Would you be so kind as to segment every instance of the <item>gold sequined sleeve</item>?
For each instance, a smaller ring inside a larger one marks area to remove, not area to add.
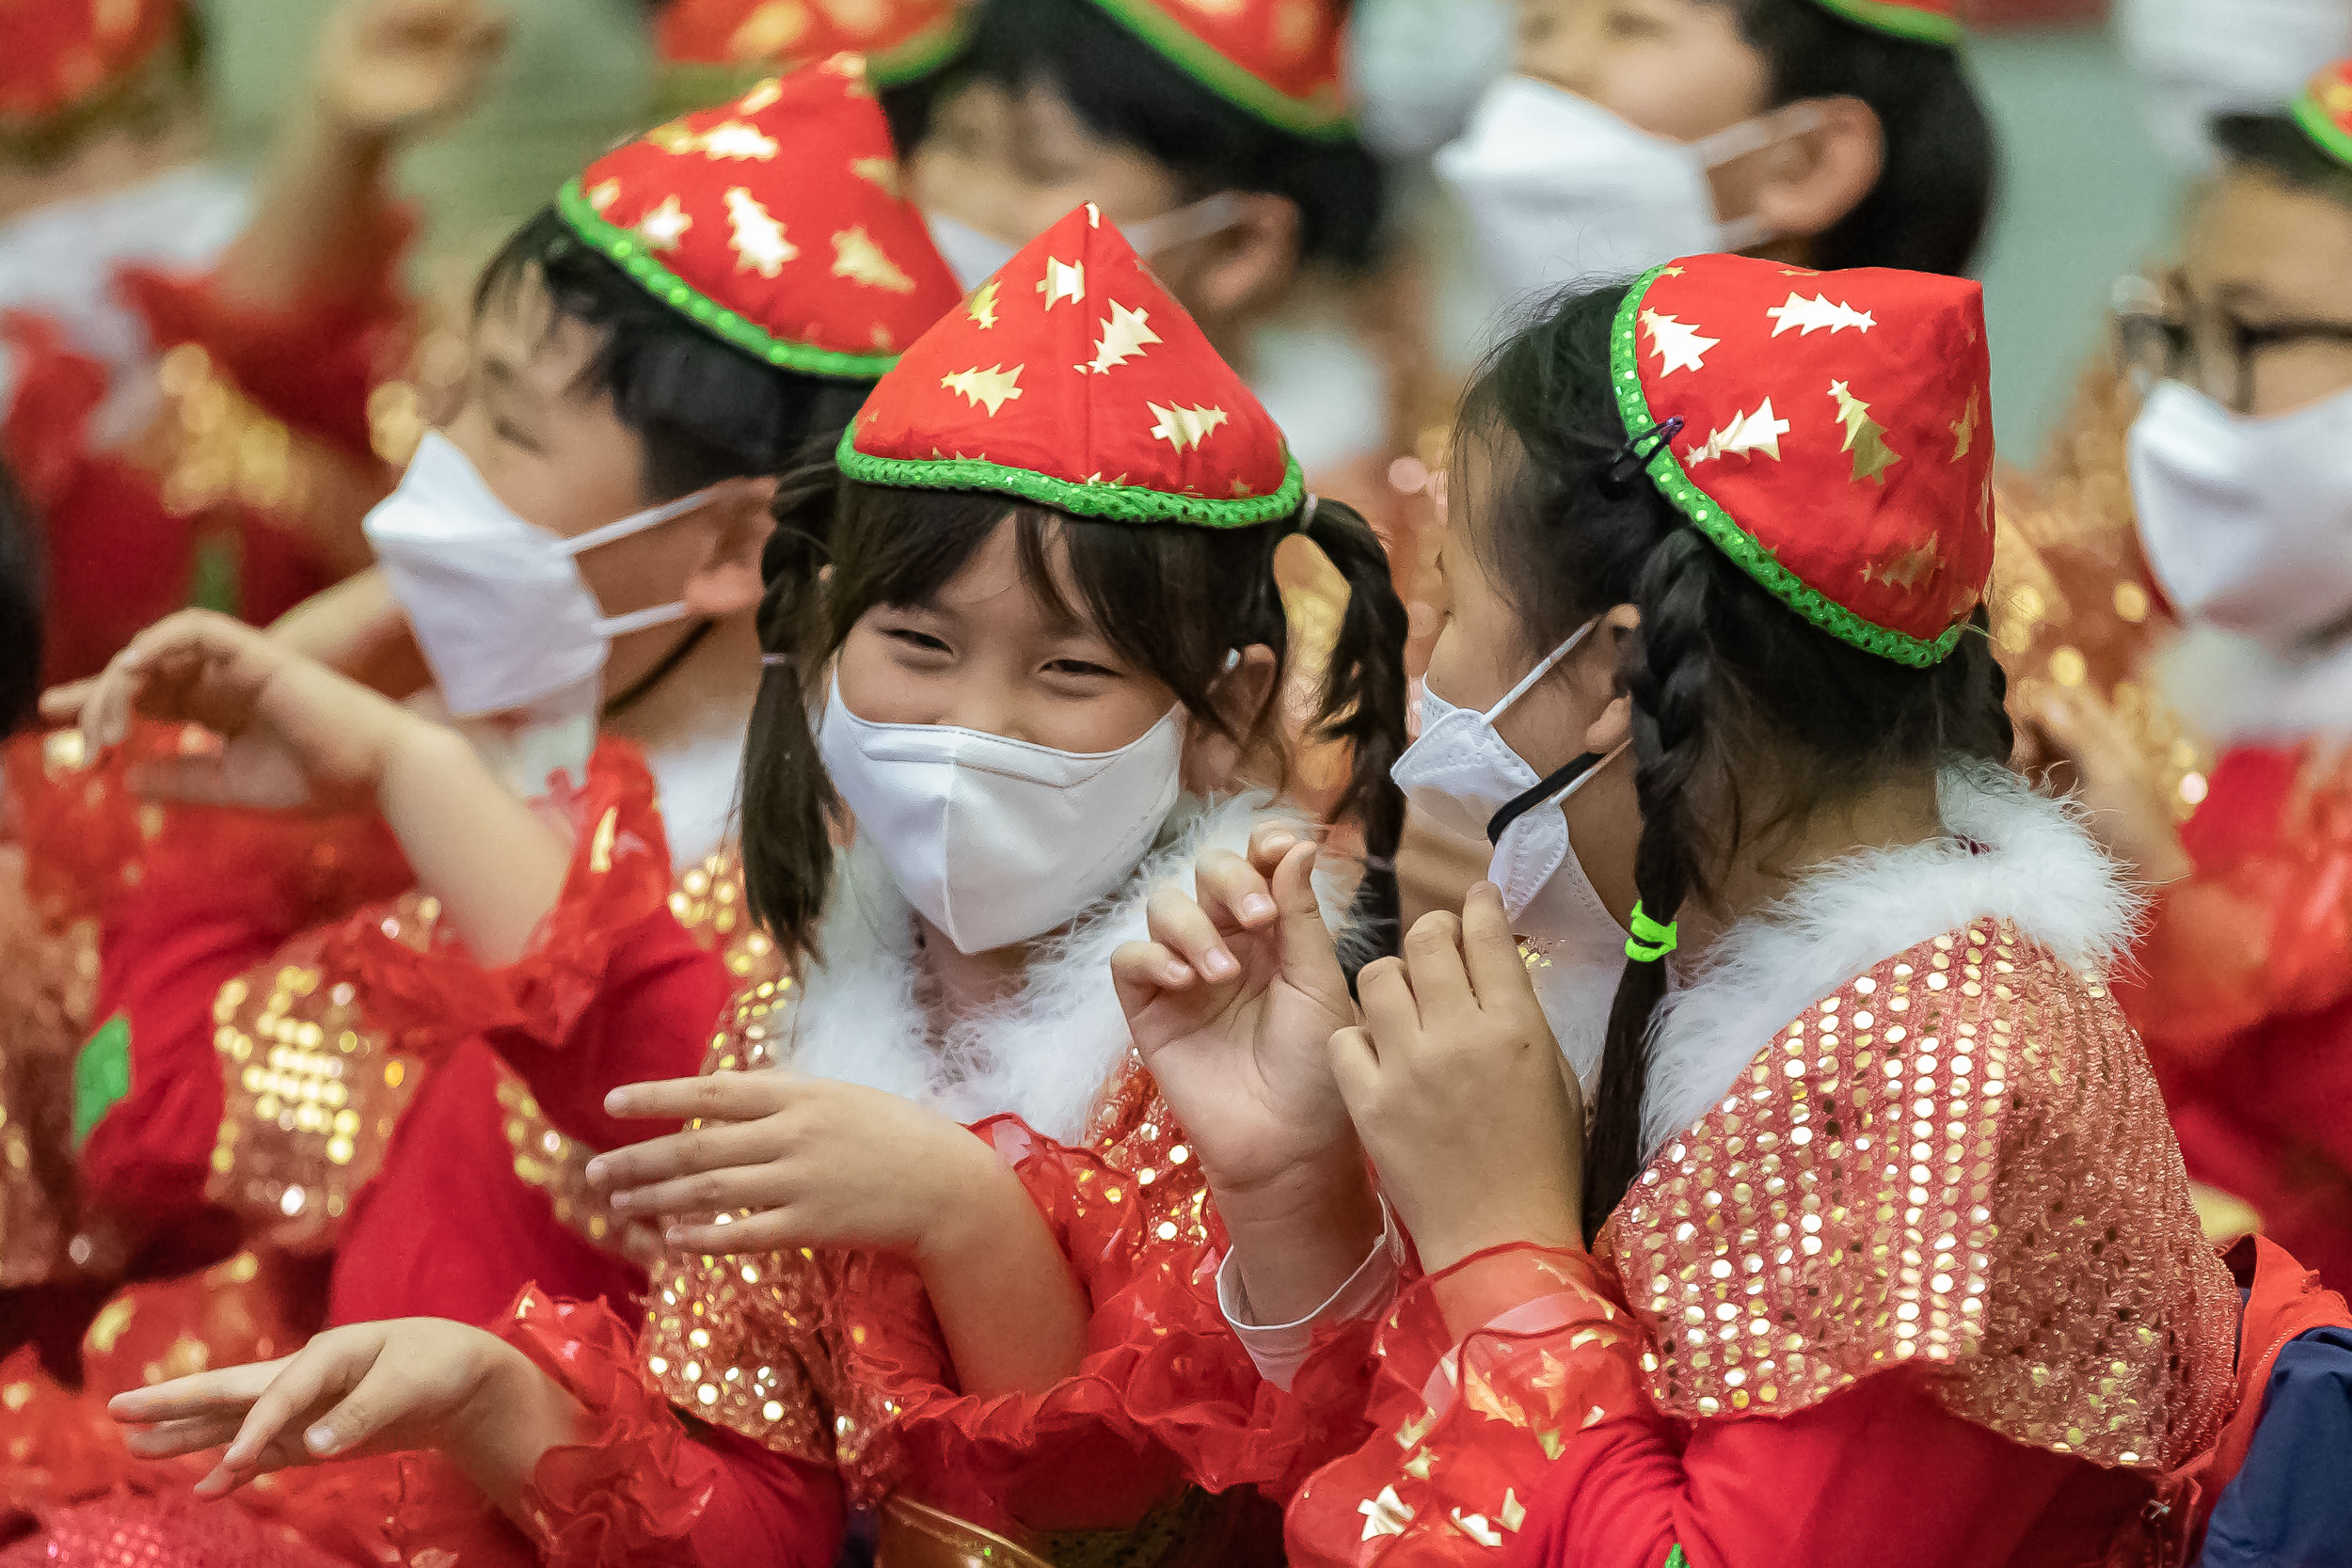
[[[1807,1010],[1756,1056],[1714,1110],[1657,1155],[1606,1227],[1601,1243],[1655,1343],[1651,1392],[1662,1411],[1683,1420],[1802,1410],[1883,1370],[1916,1367],[1953,1413],[2027,1446],[2151,1472],[2176,1465],[2205,1444],[2229,1411],[2237,1306],[2228,1275],[2201,1237],[2183,1166],[2144,1055],[2106,987],[1989,918],[1888,959]]]

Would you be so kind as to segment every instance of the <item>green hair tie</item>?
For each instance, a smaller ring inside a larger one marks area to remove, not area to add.
[[[1676,950],[1677,943],[1677,922],[1660,923],[1651,918],[1638,900],[1631,914],[1631,936],[1626,946],[1627,956],[1633,961],[1645,963],[1660,961]]]

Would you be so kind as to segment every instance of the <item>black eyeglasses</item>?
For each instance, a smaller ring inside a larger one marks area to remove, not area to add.
[[[2120,279],[2110,294],[2118,366],[2142,394],[2160,379],[2178,380],[2197,388],[2241,414],[2252,410],[2257,356],[2280,347],[2329,341],[2352,348],[2352,322],[2290,319],[2255,324],[2244,321],[2220,305],[2201,303],[2176,283],[2169,292],[2149,278],[2135,276]]]

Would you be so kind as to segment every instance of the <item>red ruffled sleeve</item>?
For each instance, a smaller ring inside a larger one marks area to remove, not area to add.
[[[334,445],[351,459],[374,464],[367,408],[373,387],[400,372],[410,354],[409,310],[399,276],[417,224],[405,208],[384,206],[373,213],[372,241],[351,251],[370,259],[369,270],[281,309],[254,308],[223,297],[211,271],[192,274],[145,266],[119,268],[119,288],[146,320],[158,354],[187,343],[202,349],[254,403],[291,427]]]
[[[1285,1526],[1291,1560],[1300,1564],[1450,1563],[1482,1561],[1518,1528],[1544,1473],[1565,1442],[1585,1427],[1646,1407],[1640,1385],[1643,1332],[1613,1298],[1605,1275],[1586,1254],[1518,1246],[1480,1254],[1409,1288],[1379,1334],[1379,1367],[1368,1410],[1375,1432],[1359,1449],[1315,1474],[1293,1502]]]
[[[635,1335],[602,1304],[556,1303],[527,1290],[509,1316],[501,1334],[586,1407],[591,1433],[587,1442],[550,1449],[541,1460],[524,1497],[548,1568],[618,1568],[641,1563],[687,1568],[754,1561],[784,1568],[830,1568],[845,1525],[838,1484],[828,1469],[775,1454],[729,1434],[689,1425],[644,1378]]]
[[[431,1060],[469,1036],[505,1032],[550,1045],[562,1041],[600,992],[610,964],[626,947],[632,927],[665,910],[671,885],[668,853],[651,774],[634,747],[610,737],[599,744],[589,764],[586,786],[562,802],[578,831],[574,854],[558,903],[545,918],[523,957],[502,969],[482,966],[453,942],[421,948],[386,933],[373,919],[349,920],[326,937],[317,962],[352,985],[371,1026],[394,1049]]]
[[[2117,990],[2151,1047],[2186,1063],[2208,1063],[2228,1048],[2233,1036],[2270,1017],[2315,1013],[2352,995],[2352,754],[2241,749],[2226,755],[2211,776],[2209,793],[2182,834],[2193,874],[2160,890],[2152,925],[2138,951],[2138,975]]]
[[[1215,1286],[1226,1242],[1187,1151],[1160,1106],[1158,1153],[1136,1164],[1131,1148],[1117,1162],[1041,1137],[1009,1116],[975,1126],[1025,1183],[1091,1304],[1086,1356],[1077,1371],[1039,1394],[976,1398],[961,1393],[915,1270],[898,1259],[861,1259],[844,1273],[842,1313],[847,1320],[845,1381],[856,1421],[896,1428],[894,1441],[866,1449],[860,1496],[878,1496],[903,1482],[925,1501],[991,1528],[1089,1529],[1131,1527],[1186,1483],[1216,1491],[1254,1484],[1280,1501],[1321,1462],[1356,1441],[1360,1431],[1360,1383],[1370,1328],[1334,1334],[1301,1376],[1328,1398],[1293,1398],[1266,1384],[1222,1316]]]

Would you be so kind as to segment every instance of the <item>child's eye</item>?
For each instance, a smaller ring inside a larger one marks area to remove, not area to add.
[[[1117,672],[1100,665],[1078,659],[1064,658],[1050,661],[1044,668],[1049,673],[1091,678],[1117,678]]]
[[[947,653],[952,651],[943,640],[909,627],[894,627],[887,630],[885,635],[905,646],[931,653]]]
[[[510,421],[503,419],[496,419],[493,423],[494,436],[501,441],[530,452],[542,453],[543,450],[537,441]]]

